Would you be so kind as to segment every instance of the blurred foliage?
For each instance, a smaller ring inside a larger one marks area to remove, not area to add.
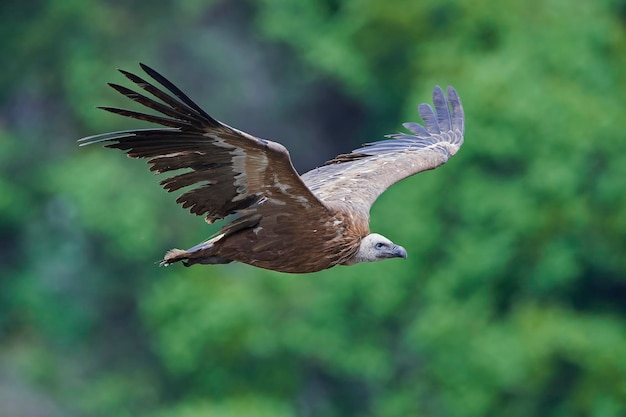
[[[298,416],[612,417],[626,415],[626,142],[621,126],[626,106],[626,6],[623,0],[475,1],[358,0],[127,2],[107,1],[8,1],[0,6],[0,33],[5,59],[0,82],[0,413],[4,416]],[[384,194],[372,208],[372,228],[409,249],[409,260],[337,268],[307,276],[278,274],[241,265],[162,269],[153,264],[171,246],[191,246],[217,230],[181,210],[141,163],[102,148],[77,148],[75,138],[136,125],[94,109],[96,105],[128,105],[103,84],[123,79],[114,68],[137,69],[137,62],[147,62],[163,72],[217,118],[257,135],[285,143],[301,171],[399,128],[402,121],[417,120],[416,104],[429,100],[433,84],[454,85],[461,94],[467,117],[466,144],[444,168],[403,181]]]

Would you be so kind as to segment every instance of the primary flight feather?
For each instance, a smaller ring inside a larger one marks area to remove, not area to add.
[[[119,131],[86,137],[80,140],[81,145],[104,143],[106,147],[121,149],[134,158],[147,158],[152,170],[161,173],[184,170],[160,182],[169,192],[191,187],[175,200],[192,213],[203,216],[210,223],[236,213],[236,218],[222,228],[216,236],[187,250],[171,249],[160,263],[165,266],[181,261],[188,266],[194,264],[222,264],[236,261],[267,269],[291,273],[315,272],[338,265],[349,265],[398,257],[406,258],[406,250],[386,238],[369,230],[369,210],[374,201],[391,185],[414,174],[439,167],[458,151],[463,142],[464,112],[459,98],[453,87],[448,87],[446,96],[440,87],[435,87],[433,94],[434,110],[429,104],[421,104],[417,109],[425,124],[405,123],[404,127],[411,132],[388,135],[389,139],[367,144],[349,153],[340,155],[323,165],[300,176],[293,167],[287,150],[281,144],[261,139],[226,125],[211,117],[171,82],[150,67],[141,64],[141,69],[161,87],[127,71],[119,71],[153,98],[117,84],[108,84],[121,94],[159,113],[155,115],[111,107],[100,107],[112,113],[165,126],[157,128]]]

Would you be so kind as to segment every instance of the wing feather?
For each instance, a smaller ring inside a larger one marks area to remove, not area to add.
[[[121,85],[113,83],[108,83],[109,86],[123,95],[143,105],[172,118],[183,121],[188,119],[188,113],[184,113],[177,109],[160,103],[159,102],[137,92],[131,89]]]
[[[140,67],[151,77],[181,100],[185,104],[196,111],[201,116],[205,119],[210,120],[217,124],[220,123],[209,115],[175,85],[155,70],[140,62]],[[153,87],[148,83],[145,83],[155,91],[159,91],[158,89]],[[168,97],[165,94],[163,98]],[[131,73],[125,73],[129,75]]]
[[[440,128],[438,123],[438,119],[433,109],[428,103],[423,103],[418,106],[418,111],[420,115],[423,120],[428,131],[432,134],[436,134],[440,133]]]
[[[412,122],[407,122],[402,124],[405,128],[413,133],[418,136],[430,136],[430,132],[420,124]]]
[[[457,93],[452,87],[448,87],[446,97],[441,88],[436,86],[433,93],[434,110],[429,104],[420,104],[417,109],[424,122],[424,126],[411,122],[403,125],[414,134],[400,133],[388,135],[389,140],[385,140],[367,144],[351,153],[340,155],[329,161],[325,165],[305,173],[302,178],[308,187],[325,203],[338,202],[350,205],[354,210],[367,214],[374,201],[391,185],[405,178],[420,172],[436,168],[444,163],[457,152],[463,142],[464,130],[464,114],[462,105]]]
[[[438,124],[440,131],[446,132],[451,130],[451,124],[450,113],[446,99],[443,90],[439,86],[435,86],[433,93],[433,102],[434,106],[435,106]]]
[[[123,150],[132,158],[147,158],[152,170],[158,173],[183,170],[161,181],[161,185],[168,191],[185,190],[176,201],[192,213],[205,216],[209,223],[237,212],[245,212],[249,218],[279,212],[287,206],[292,212],[305,209],[320,215],[328,212],[328,208],[309,190],[293,167],[287,151],[282,145],[255,137],[226,125],[211,117],[177,87],[156,71],[141,63],[141,68],[165,90],[132,73],[120,70],[123,75],[155,99],[118,84],[108,84],[117,92],[157,113],[151,114],[112,107],[99,107],[104,110],[123,116],[158,124],[167,128],[126,130],[90,136],[80,140],[81,146],[103,142],[108,147]]]

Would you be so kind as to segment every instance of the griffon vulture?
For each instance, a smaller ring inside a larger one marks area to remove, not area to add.
[[[290,273],[309,273],[332,267],[408,256],[404,248],[369,230],[369,211],[376,198],[393,184],[417,173],[439,167],[458,151],[463,142],[464,128],[464,112],[456,91],[448,86],[447,97],[439,86],[433,92],[434,111],[429,104],[419,104],[418,111],[425,124],[404,123],[411,134],[399,133],[388,135],[389,139],[367,144],[349,153],[339,155],[323,165],[300,176],[293,167],[287,149],[279,143],[261,139],[221,123],[209,115],[173,84],[150,67],[140,64],[142,68],[161,88],[129,72],[120,70],[124,76],[159,101],[112,82],[108,85],[123,95],[161,114],[155,115],[111,107],[100,107],[112,113],[157,124],[165,127],[120,131],[96,135],[80,139],[81,145],[105,143],[106,147],[121,149],[133,158],[147,158],[152,170],[158,173],[184,170],[160,182],[168,192],[191,186],[176,201],[193,214],[205,216],[208,224],[234,214],[235,219],[223,227],[214,237],[187,250],[171,249],[160,263],[165,266],[181,261],[187,266],[194,264],[223,264],[235,261],[266,269]]]

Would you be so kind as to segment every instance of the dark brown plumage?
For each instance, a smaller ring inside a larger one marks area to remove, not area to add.
[[[346,265],[395,257],[406,257],[406,251],[382,236],[369,232],[369,210],[375,199],[391,185],[406,177],[440,166],[456,153],[463,142],[464,116],[461,103],[455,90],[448,86],[447,99],[440,87],[435,87],[433,95],[435,111],[427,104],[421,104],[418,109],[426,127],[413,123],[403,124],[412,134],[393,134],[386,140],[368,144],[347,154],[340,155],[320,167],[299,176],[293,167],[287,150],[278,143],[257,138],[213,119],[173,84],[148,66],[141,64],[142,69],[166,90],[160,88],[131,73],[120,70],[127,78],[159,101],[117,84],[108,84],[123,95],[161,114],[155,115],[111,107],[100,108],[120,115],[159,124],[166,127],[114,132],[81,138],[81,145],[104,143],[106,147],[121,149],[134,158],[147,158],[152,170],[160,173],[183,170],[160,182],[168,192],[191,187],[175,200],[192,213],[205,216],[208,223],[236,214],[236,219],[224,226],[215,237],[188,250],[173,249],[166,254],[161,264],[165,266],[182,260],[186,265],[227,263],[236,261],[267,269],[292,273],[316,272],[339,264]]]

